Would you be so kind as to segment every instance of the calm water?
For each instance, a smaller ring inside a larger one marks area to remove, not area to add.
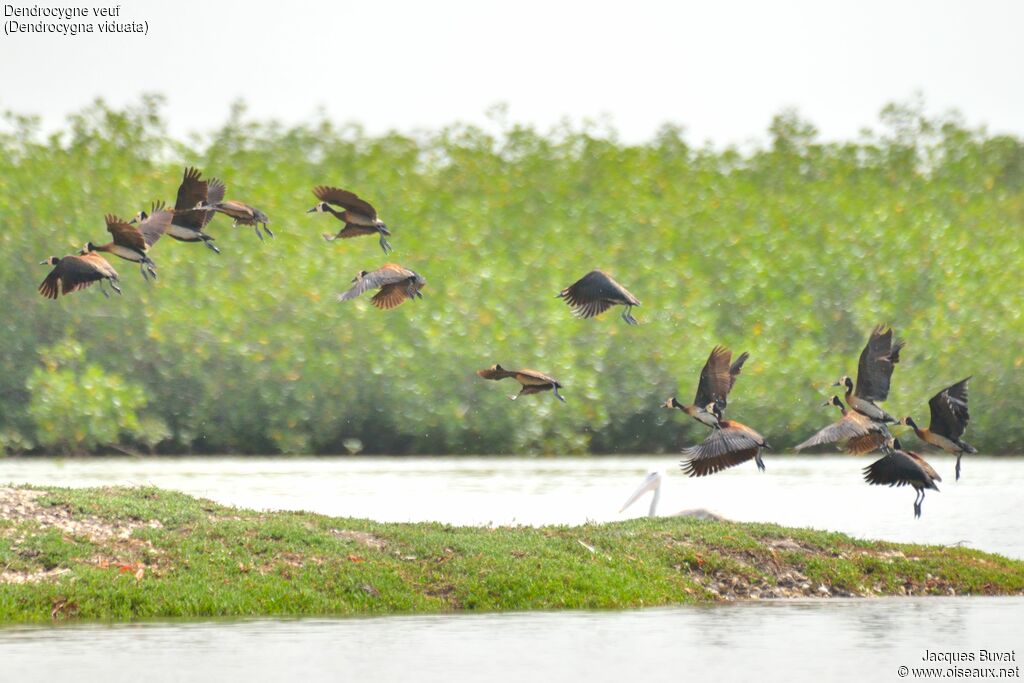
[[[773,458],[768,454],[766,473],[758,473],[752,463],[699,480],[680,476],[673,456],[569,459],[481,458],[244,458],[0,460],[0,481],[71,486],[150,484],[205,497],[224,503],[263,509],[304,509],[332,515],[361,517],[384,521],[436,520],[457,524],[581,524],[588,520],[607,521],[646,514],[649,497],[641,500],[623,514],[617,511],[650,468],[667,470],[659,512],[666,515],[687,508],[705,507],[735,520],[758,521],[844,531],[860,537],[922,543],[963,544],[1024,559],[1024,517],[1019,510],[1020,493],[1024,488],[1024,459],[965,457],[962,481],[953,482],[953,459],[937,455],[929,458],[945,479],[939,492],[928,492],[921,520],[912,516],[913,489],[868,486],[861,481],[861,469],[870,458],[809,456]]]
[[[924,651],[1016,650],[1018,658],[1024,655],[1024,598],[936,598],[926,599],[756,603],[702,607],[609,612],[522,613],[461,616],[243,621],[0,629],[0,678],[21,683],[64,681],[128,683],[168,681],[445,681],[520,681],[540,676],[540,680],[643,681],[757,680],[762,681],[898,681],[898,666],[920,666]]]

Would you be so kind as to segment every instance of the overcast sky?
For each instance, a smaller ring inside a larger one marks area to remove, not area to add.
[[[294,122],[308,119],[321,107],[336,121],[361,121],[371,132],[435,127],[456,121],[483,122],[489,106],[507,102],[511,120],[549,126],[562,119],[598,118],[611,122],[626,141],[646,140],[665,121],[685,126],[690,142],[739,143],[762,137],[773,113],[794,106],[829,138],[850,138],[874,122],[883,104],[922,93],[932,114],[956,107],[971,125],[986,124],[991,130],[1024,134],[1024,38],[1024,3],[1012,1],[758,1],[655,2],[426,0],[416,2],[327,0],[125,2],[120,21],[149,21],[149,36],[0,35],[0,108],[41,115],[51,127],[99,95],[118,106],[154,90],[168,96],[166,114],[175,135],[223,124],[231,101],[243,97],[253,116]],[[59,5],[98,6],[93,0],[69,0]],[[43,0],[8,4],[57,6]]]

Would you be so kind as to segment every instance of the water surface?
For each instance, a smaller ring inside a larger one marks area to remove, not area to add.
[[[1024,517],[1019,510],[1020,491],[1024,489],[1024,458],[965,457],[962,480],[953,482],[953,459],[939,454],[928,458],[944,477],[940,492],[928,492],[921,520],[912,515],[913,489],[866,486],[860,472],[871,458],[840,456],[773,457],[766,455],[767,471],[759,474],[752,462],[699,480],[680,475],[674,456],[536,459],[524,458],[399,458],[377,457],[295,458],[0,459],[0,481],[66,486],[129,485],[144,484],[182,491],[228,504],[263,509],[308,510],[336,516],[352,516],[384,521],[440,521],[457,524],[576,524],[623,519],[647,513],[648,498],[621,514],[619,508],[650,468],[667,470],[659,512],[666,515],[688,508],[705,507],[732,519],[843,531],[859,537],[906,542],[963,544],[1024,559]]]

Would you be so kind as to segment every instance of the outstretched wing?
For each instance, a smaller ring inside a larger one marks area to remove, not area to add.
[[[867,344],[862,351],[859,361],[855,395],[863,399],[874,401],[885,401],[888,395],[891,377],[895,364],[899,362],[899,354],[904,345],[902,341],[893,342],[893,329],[879,325],[872,332]]]
[[[871,428],[871,423],[867,420],[861,420],[847,416],[825,427],[809,438],[795,447],[794,451],[798,451],[820,445],[839,442],[848,439],[853,439],[865,436],[873,432],[880,434],[879,430]]]
[[[711,432],[701,444],[683,449],[682,454],[691,458],[682,463],[682,470],[692,477],[709,475],[744,462],[756,456],[760,446],[750,433],[734,428],[723,428]]]
[[[905,452],[896,450],[890,453],[863,469],[865,482],[874,485],[885,485],[899,487],[922,482],[927,487],[936,488],[932,480],[940,480],[932,476],[934,469],[920,458],[915,459]]]
[[[640,305],[639,301],[623,287],[611,277],[599,270],[593,270],[576,282],[561,291],[558,296],[564,299],[577,317],[590,318],[602,313],[615,303],[634,305]]]
[[[145,239],[140,231],[128,222],[113,215],[109,214],[105,216],[108,231],[113,236],[113,240],[116,244],[142,252],[146,250],[147,244]]]
[[[929,430],[954,441],[958,440],[963,434],[969,422],[967,381],[971,378],[968,377],[941,391],[930,399],[929,404],[931,416]]]
[[[370,289],[380,288],[402,282],[414,276],[412,272],[396,264],[387,264],[377,270],[357,277],[352,286],[345,292],[338,296],[339,302],[353,299]]]
[[[371,304],[376,307],[383,310],[389,310],[395,308],[409,298],[408,292],[409,288],[406,282],[397,282],[399,283],[390,284],[383,286],[378,293],[371,298]]]
[[[706,408],[711,401],[719,404],[720,409],[724,406],[732,381],[730,374],[731,351],[721,346],[715,346],[702,369],[694,403],[698,408]]]
[[[500,364],[495,364],[489,368],[477,371],[477,375],[485,379],[492,380],[500,380],[505,378],[514,377],[516,373],[505,369],[500,366]]]
[[[369,219],[371,223],[377,219],[377,213],[373,206],[350,191],[328,186],[316,186],[313,191],[314,195],[322,201],[342,207],[357,214],[361,214]]]
[[[164,204],[162,201],[153,203],[151,212],[146,219],[139,223],[138,228],[147,246],[152,246],[164,233],[169,228],[174,216],[174,212],[169,210],[164,209]]]

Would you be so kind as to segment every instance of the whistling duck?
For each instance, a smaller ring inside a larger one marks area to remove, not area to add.
[[[112,289],[120,294],[121,290],[118,286],[119,277],[113,266],[97,253],[92,252],[82,255],[70,255],[62,257],[51,256],[39,264],[55,266],[37,289],[44,298],[57,299],[59,293],[65,295],[89,287],[95,282],[99,282],[101,291],[105,297],[110,298],[103,285],[103,281],[108,280]]]
[[[960,439],[969,423],[967,384],[970,376],[944,389],[929,400],[930,416],[930,426],[926,429],[921,429],[910,416],[904,417],[900,423],[912,428],[919,439],[927,444],[957,455],[955,470],[957,481],[960,477],[961,467],[961,458],[964,453],[978,453],[975,448]]]
[[[362,271],[351,281],[355,284],[345,292],[338,295],[338,301],[354,299],[369,289],[381,289],[371,300],[371,304],[378,308],[386,310],[394,308],[408,299],[422,298],[420,291],[426,284],[425,278],[414,271],[393,263],[389,263],[372,272]]]
[[[200,171],[193,167],[187,167],[184,172],[182,181],[178,188],[173,219],[167,230],[167,235],[176,240],[184,242],[200,242],[216,253],[221,252],[213,243],[214,238],[203,232],[203,228],[211,221],[215,213],[213,210],[199,210],[195,208],[200,202],[215,204],[222,202],[226,189],[224,183],[216,179],[202,180]],[[137,218],[144,219],[146,214],[142,211]]]
[[[914,516],[919,519],[926,489],[939,490],[935,482],[941,481],[941,478],[930,464],[925,461],[919,454],[903,450],[898,439],[891,438],[887,444],[889,453],[864,469],[865,481],[872,485],[886,485],[898,487],[910,484],[917,492],[914,503]]]
[[[245,225],[250,225],[254,227],[255,232],[261,241],[265,241],[260,229],[261,225],[267,235],[273,238],[275,234],[268,228],[269,219],[267,215],[257,208],[237,200],[217,201],[202,200],[194,207],[199,210],[220,212],[232,218],[234,226]]]
[[[386,238],[391,234],[384,223],[378,218],[375,208],[352,192],[333,187],[318,186],[313,189],[314,195],[321,201],[306,213],[326,212],[331,214],[346,224],[334,235],[327,233],[322,236],[329,242],[339,238],[345,239],[370,234],[379,234],[379,244],[387,256],[393,249]],[[345,211],[336,211],[331,204],[342,207]]]
[[[797,452],[814,446],[842,441],[846,441],[845,448],[847,452],[854,454],[863,454],[872,452],[882,447],[891,436],[885,423],[876,421],[856,411],[847,409],[838,396],[833,396],[824,406],[834,405],[840,409],[842,418],[820,430],[811,437],[794,448]]]
[[[622,318],[626,323],[634,325],[638,324],[630,312],[633,306],[640,306],[639,300],[610,276],[599,270],[593,270],[558,294],[555,298],[563,298],[577,317],[590,318],[599,315],[613,305],[625,305]]]
[[[137,220],[126,221],[110,214],[105,217],[107,229],[114,238],[110,243],[95,246],[90,240],[79,253],[80,255],[95,252],[107,252],[126,260],[140,264],[140,271],[144,279],[157,276],[155,263],[148,257],[148,250],[161,236],[171,223],[174,213],[169,210],[165,210],[163,202],[155,202],[152,208],[152,213],[139,222],[137,228],[133,224]]]
[[[719,428],[718,420],[713,413],[707,411],[704,407],[711,403],[716,404],[721,412],[727,407],[727,396],[741,371],[743,365],[750,355],[746,352],[742,353],[735,362],[730,364],[733,353],[725,347],[715,346],[702,369],[696,396],[692,405],[682,405],[675,396],[668,398],[663,406],[669,408],[677,408],[701,423],[713,428]]]
[[[772,449],[760,434],[748,426],[733,420],[723,419],[719,408],[715,403],[710,403],[705,409],[717,416],[719,428],[711,431],[702,443],[682,449],[682,454],[691,458],[680,463],[681,468],[691,477],[705,476],[742,463],[753,458],[759,470],[765,470],[765,466],[760,456],[761,449]]]
[[[567,402],[565,398],[559,394],[558,389],[563,386],[552,377],[544,373],[534,370],[525,368],[511,371],[502,368],[498,363],[489,368],[476,372],[480,377],[490,380],[500,380],[506,378],[513,378],[523,386],[519,393],[508,398],[515,400],[518,396],[538,393],[549,390],[553,391],[554,396],[563,402]]]
[[[880,325],[873,330],[869,339],[860,356],[857,377],[856,390],[852,379],[848,376],[844,376],[835,382],[832,386],[846,386],[846,403],[852,409],[874,420],[887,423],[897,423],[896,419],[876,405],[875,401],[885,401],[888,395],[891,377],[895,364],[899,362],[899,354],[904,345],[903,341],[892,342],[893,330]]]

